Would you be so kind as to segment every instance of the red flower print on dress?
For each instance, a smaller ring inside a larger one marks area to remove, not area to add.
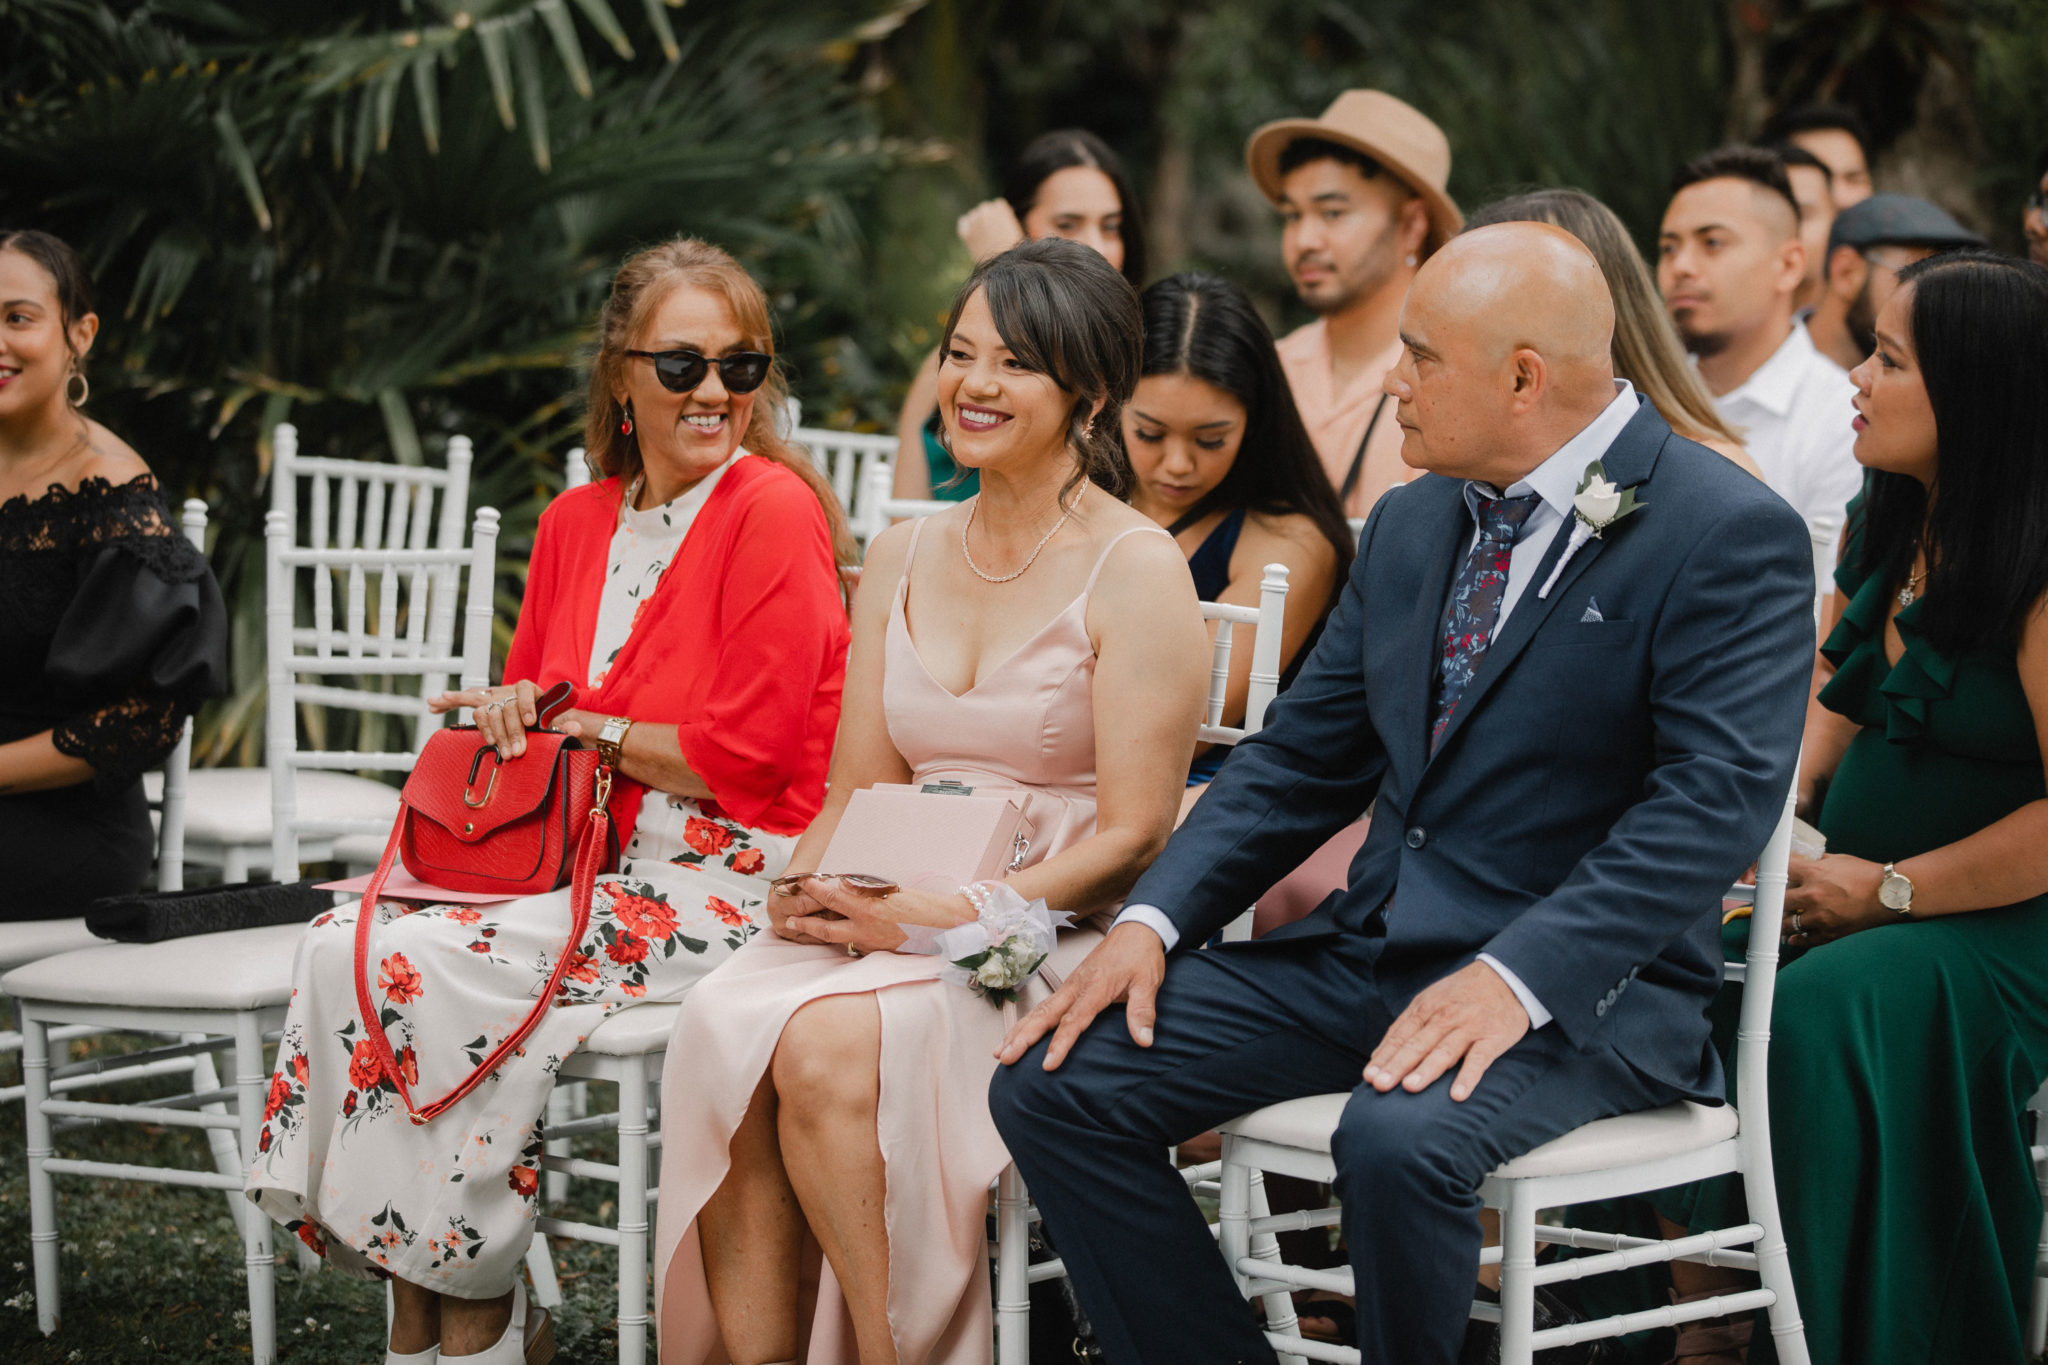
[[[377,1085],[382,1075],[382,1068],[373,1045],[367,1038],[355,1044],[352,1051],[349,1072],[350,1085],[357,1090],[367,1090]]]
[[[273,1136],[271,1128],[267,1125],[261,1130],[257,1146],[259,1153],[268,1152],[272,1144]]]
[[[614,899],[612,906],[613,917],[631,934],[649,940],[664,940],[675,932],[677,925],[675,911],[665,903],[645,897],[622,895]]]
[[[645,960],[649,950],[646,940],[627,934],[606,946],[606,954],[618,965],[630,965]]]
[[[298,1053],[293,1056],[291,1065],[293,1074],[298,1084],[303,1085],[307,1084],[309,1079],[309,1064],[305,1053]]]
[[[422,979],[418,972],[402,954],[395,953],[383,960],[377,984],[383,990],[389,1003],[401,1005],[410,1003],[422,994]]]
[[[718,897],[709,897],[706,904],[706,909],[729,927],[748,927],[751,923],[750,919],[736,907]]]
[[[263,1117],[266,1122],[274,1118],[290,1094],[290,1084],[283,1071],[273,1075],[269,1089]]]
[[[342,1103],[341,1110],[344,1117],[352,1116],[357,1106],[357,1093],[352,1090],[346,1094]]]
[[[396,1056],[400,1074],[408,1087],[418,1085],[418,1075],[417,1058],[414,1048],[408,1045]]]
[[[446,913],[446,918],[455,923],[466,926],[478,923],[482,917],[481,912],[471,908],[463,907],[450,908]]]
[[[760,849],[748,849],[742,851],[735,856],[731,863],[732,870],[739,875],[750,876],[759,874],[765,866],[765,855]]]
[[[722,853],[733,841],[733,832],[723,825],[706,818],[693,816],[687,820],[683,837],[686,843],[696,852],[705,857],[711,857]]]
[[[646,989],[645,984],[633,982],[621,982],[619,988],[623,993],[632,997],[640,997],[645,995]]]
[[[324,1257],[327,1251],[326,1244],[313,1223],[300,1221],[294,1229],[297,1237],[316,1254]]]
[[[565,973],[567,979],[588,983],[598,981],[600,973],[599,966],[591,955],[575,952],[568,957]]]
[[[508,1173],[508,1185],[517,1194],[524,1198],[535,1198],[539,1184],[539,1171],[523,1165],[512,1167]]]
[[[492,950],[489,942],[482,939],[471,941],[467,946],[470,951],[480,954],[487,954]]]

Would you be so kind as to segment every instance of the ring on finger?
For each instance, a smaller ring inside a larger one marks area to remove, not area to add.
[[[1793,936],[1803,936],[1804,932],[1802,925],[1801,911],[1794,911],[1791,917],[1791,928]]]

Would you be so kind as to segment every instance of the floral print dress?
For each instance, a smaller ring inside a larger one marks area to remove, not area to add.
[[[314,919],[299,949],[295,982],[248,1185],[250,1199],[338,1268],[370,1277],[394,1276],[455,1297],[493,1298],[511,1287],[530,1242],[538,1194],[545,1104],[562,1063],[609,1012],[641,1002],[674,1002],[766,925],[767,881],[784,869],[797,839],[746,826],[692,799],[649,792],[617,874],[599,879],[587,934],[572,950],[560,996],[522,1046],[464,1099],[423,1127],[412,1124],[358,1017],[352,974],[358,903]],[[525,1019],[563,949],[570,925],[568,889],[488,905],[382,905],[371,941],[370,988],[403,1078],[421,1105],[453,1088]],[[593,685],[617,653],[723,467],[671,503],[636,512],[630,495],[612,543],[590,670]]]

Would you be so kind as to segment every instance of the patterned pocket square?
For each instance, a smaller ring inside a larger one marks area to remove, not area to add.
[[[1580,619],[1580,624],[1600,622],[1606,620],[1597,605],[1597,599],[1589,598],[1588,603]]]

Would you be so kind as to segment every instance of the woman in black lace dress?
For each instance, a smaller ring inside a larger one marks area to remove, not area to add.
[[[184,720],[201,700],[225,691],[226,613],[205,561],[177,531],[149,469],[131,449],[81,410],[89,389],[82,367],[97,329],[86,272],[74,252],[47,233],[0,231],[0,921],[76,916],[96,897],[134,891],[150,872],[154,839],[139,777],[175,747]]]

